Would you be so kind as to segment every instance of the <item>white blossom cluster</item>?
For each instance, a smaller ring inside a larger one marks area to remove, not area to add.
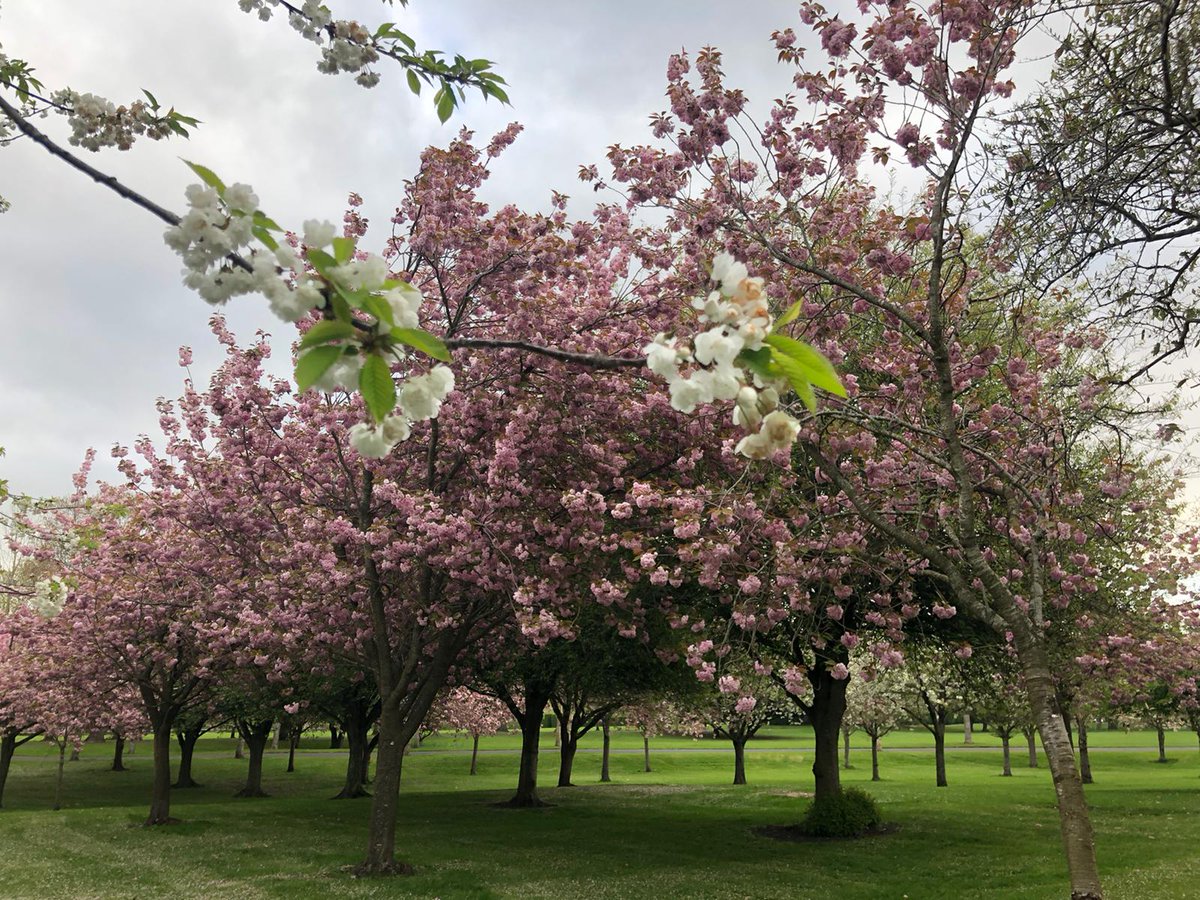
[[[446,365],[436,365],[425,375],[411,377],[404,382],[399,392],[399,412],[390,415],[378,424],[366,422],[353,425],[349,431],[349,438],[356,451],[365,457],[380,458],[386,456],[397,443],[407,440],[411,433],[411,423],[437,418],[442,402],[454,390],[454,374]]]
[[[289,25],[305,39],[322,47],[318,70],[328,75],[343,72],[356,74],[356,81],[363,87],[374,87],[381,76],[368,68],[380,59],[371,33],[358,22],[346,20],[333,20],[330,11],[316,0],[307,0],[289,15]],[[262,21],[270,20],[274,8],[279,5],[278,0],[238,0],[239,7],[245,12],[257,14]]]
[[[27,600],[27,604],[33,611],[46,618],[53,618],[60,613],[64,604],[68,590],[67,585],[56,576],[36,582],[32,596]]]
[[[660,333],[644,350],[650,370],[668,382],[672,408],[691,414],[697,406],[716,401],[734,401],[733,423],[753,431],[739,442],[735,451],[752,459],[766,458],[781,450],[790,450],[799,430],[799,423],[779,406],[780,391],[785,383],[767,382],[737,362],[743,350],[760,350],[774,323],[760,277],[750,278],[745,265],[724,252],[714,258],[712,279],[719,286],[705,297],[694,300],[692,306],[700,312],[699,321],[712,326],[694,337],[691,346]],[[693,364],[688,374],[681,373],[681,364]]]
[[[234,296],[259,292],[266,296],[275,315],[285,321],[294,322],[325,302],[319,281],[305,274],[299,256],[291,246],[282,243],[274,250],[252,248],[254,215],[258,208],[258,198],[248,185],[232,184],[221,195],[213,188],[193,184],[186,189],[189,210],[176,226],[169,227],[164,234],[164,241],[181,256],[185,264],[184,283],[211,304],[222,304]],[[333,241],[332,227],[318,229],[319,223],[306,223],[306,238],[310,229],[328,237],[323,246]],[[228,257],[235,253],[250,264],[249,271],[237,265]]]
[[[145,136],[155,140],[163,139],[172,134],[169,117],[159,115],[149,102],[135,100],[127,106],[118,106],[105,98],[91,93],[80,94],[70,89],[62,89],[51,94],[51,100],[67,118],[72,131],[68,142],[94,152],[108,146],[127,151],[138,136]]]

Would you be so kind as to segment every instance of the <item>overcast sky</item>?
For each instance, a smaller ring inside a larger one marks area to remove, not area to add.
[[[526,127],[519,141],[496,163],[485,195],[489,202],[541,209],[555,188],[590,204],[591,189],[575,179],[580,164],[603,163],[607,145],[647,140],[647,115],[663,109],[667,55],[712,44],[723,49],[727,78],[761,107],[789,90],[788,70],[776,64],[770,33],[797,24],[796,0],[602,0],[503,0],[414,0],[407,10],[374,0],[326,0],[336,14],[374,25],[392,18],[423,47],[491,58],[508,82],[512,108],[472,96],[446,125],[438,125],[429,95],[411,96],[396,65],[381,65],[382,83],[371,91],[316,71],[317,48],[298,38],[279,15],[266,24],[239,11],[234,0],[3,0],[0,38],[5,54],[30,60],[49,88],[68,86],[127,103],[143,88],[204,122],[189,141],[141,142],[130,151],[86,154],[89,161],[178,212],[190,177],[179,156],[202,162],[230,181],[246,181],[258,191],[263,209],[287,227],[317,216],[339,222],[348,192],[359,192],[378,231],[368,233],[366,247],[380,249],[388,218],[425,145],[446,142],[464,125],[485,139],[515,119]],[[180,264],[163,243],[161,222],[66,167],[27,141],[0,150],[0,191],[13,205],[0,221],[0,445],[7,449],[0,471],[15,490],[42,496],[65,493],[87,447],[98,449],[97,476],[113,478],[108,448],[158,431],[154,399],[178,396],[183,381],[176,348],[185,344],[195,349],[194,376],[203,383],[220,360],[219,348],[206,327],[212,309],[180,284]],[[277,335],[275,368],[285,371],[290,328],[272,318],[262,300],[246,297],[223,308],[235,332],[248,339],[259,327]],[[62,139],[64,119],[39,123]],[[831,11],[850,1],[829,0]]]

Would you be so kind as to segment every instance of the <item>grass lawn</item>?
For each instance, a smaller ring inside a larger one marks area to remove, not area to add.
[[[363,851],[368,800],[334,801],[345,760],[317,737],[305,742],[295,774],[284,774],[285,753],[268,754],[265,800],[233,800],[245,763],[233,760],[229,738],[206,738],[199,747],[194,774],[206,787],[174,794],[174,813],[186,823],[163,829],[138,828],[148,802],[150,757],[145,743],[126,761],[132,772],[107,772],[112,744],[86,747],[81,761],[67,765],[66,808],[52,812],[54,759],[44,744],[26,745],[15,759],[0,820],[0,896],[7,898],[290,898],[359,897],[846,898],[1060,898],[1066,882],[1048,771],[1025,769],[1021,752],[1014,755],[1015,778],[1000,778],[998,750],[956,750],[948,757],[950,788],[935,789],[930,753],[894,749],[927,745],[919,733],[892,735],[881,759],[883,782],[871,785],[868,753],[859,750],[844,782],[869,788],[898,832],[857,842],[781,843],[753,835],[755,825],[793,823],[801,815],[811,783],[811,733],[783,728],[757,744],[747,763],[750,786],[732,788],[732,754],[714,740],[654,739],[651,773],[643,773],[640,751],[614,754],[612,785],[597,785],[599,756],[585,751],[576,759],[575,788],[553,789],[558,758],[547,731],[542,756],[543,798],[556,805],[542,810],[502,810],[489,805],[510,795],[516,777],[515,741],[506,735],[484,740],[478,777],[467,776],[469,741],[451,736],[434,737],[405,761],[399,836],[402,857],[419,868],[410,879],[354,880],[342,870]],[[1147,749],[1094,754],[1096,785],[1090,788],[1101,866],[1110,898],[1200,898],[1200,760],[1193,735],[1173,734],[1170,765],[1155,764],[1154,734],[1096,733],[1106,744]],[[641,736],[618,731],[614,744],[625,750],[641,750]]]

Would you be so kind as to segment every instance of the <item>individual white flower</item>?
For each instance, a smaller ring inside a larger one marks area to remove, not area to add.
[[[733,418],[734,424],[751,429],[757,429],[761,422],[762,417],[759,408],[759,394],[752,386],[745,386],[738,391]]]
[[[379,290],[387,279],[389,275],[387,261],[374,253],[361,260],[352,260],[336,268],[331,274],[340,282],[351,290],[363,290],[372,291]]]
[[[383,426],[363,422],[352,426],[349,430],[349,439],[352,446],[360,455],[370,458],[383,458],[390,452],[395,442],[390,440],[385,436]]]
[[[383,436],[388,440],[397,443],[405,441],[411,436],[410,420],[404,414],[395,414],[387,417],[384,421],[382,427]]]
[[[712,363],[719,363],[731,364],[740,352],[744,343],[738,335],[727,335],[725,327],[718,327],[704,332],[696,336],[693,342],[695,358],[697,362],[703,365],[708,365]]]
[[[751,459],[765,459],[770,453],[767,442],[760,431],[746,436],[736,445],[735,452]]]
[[[651,343],[646,345],[643,350],[647,358],[647,366],[654,373],[669,380],[678,375],[678,351],[673,338],[668,339],[663,333],[659,333]]]
[[[421,292],[410,285],[404,284],[385,293],[384,298],[392,309],[395,327],[412,328],[419,328],[419,311],[423,301]]]
[[[330,246],[337,235],[337,229],[331,222],[313,219],[303,222],[303,241],[308,247],[320,249]]]
[[[259,199],[251,187],[245,184],[236,183],[227,187],[224,192],[223,198],[227,206],[232,209],[236,209],[248,213],[252,213],[258,209]]]
[[[795,440],[800,428],[799,424],[792,416],[781,410],[775,410],[763,418],[761,432],[769,443],[775,449],[789,449]]]
[[[727,401],[736,399],[743,385],[741,370],[728,363],[722,363],[709,370],[708,382],[715,400]]]
[[[703,374],[698,372],[690,379],[679,378],[670,383],[670,400],[672,408],[684,413],[692,413],[699,404],[712,402],[713,398],[710,385],[703,380],[696,380],[696,375]]]
[[[455,383],[454,372],[446,365],[435,365],[427,376],[434,396],[440,401],[445,399],[454,389]]]
[[[318,390],[329,393],[341,390],[348,391],[355,391],[358,386],[359,374],[363,365],[363,358],[357,354],[352,355],[343,355],[337,359],[313,385]]]
[[[724,292],[728,288],[728,294],[732,294],[738,283],[748,277],[748,271],[745,265],[737,260],[730,254],[726,252],[721,252],[716,255],[713,262],[712,279],[721,285]]]
[[[405,414],[413,421],[422,421],[436,417],[440,407],[440,400],[435,396],[428,378],[424,376],[417,376],[407,380],[401,389],[399,398],[400,404]]]

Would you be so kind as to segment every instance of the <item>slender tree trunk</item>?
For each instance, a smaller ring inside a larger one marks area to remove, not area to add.
[[[809,678],[814,690],[809,709],[809,717],[814,730],[815,745],[813,766],[815,800],[821,800],[837,796],[841,794],[838,754],[839,737],[846,704],[847,679],[834,679],[826,666],[820,665],[810,671]]]
[[[10,732],[4,732],[0,737],[0,808],[3,808],[3,802],[4,792],[13,757],[17,746],[17,734]]]
[[[745,747],[746,741],[744,738],[740,739],[730,738],[734,748],[735,768],[733,783],[735,785],[744,785],[747,783],[745,771]]]
[[[249,761],[246,784],[233,796],[241,798],[259,798],[268,796],[262,787],[263,757],[270,737],[272,724],[271,719],[257,722],[239,721],[238,726],[249,752]]]
[[[68,761],[71,762],[78,762],[80,759],[80,749],[75,746],[71,747],[70,755]]]
[[[273,729],[271,737],[271,751],[279,751],[280,738],[282,727],[282,723],[276,723]]]
[[[1080,776],[1083,784],[1094,784],[1090,763],[1088,740],[1087,719],[1082,716],[1077,716],[1077,724]]]
[[[288,762],[286,771],[289,773],[295,773],[295,761],[296,751],[301,738],[302,731],[298,727],[291,730],[289,737],[289,751]]]
[[[335,724],[330,723],[330,749],[342,749],[342,735],[338,728]]]
[[[111,767],[111,771],[122,772],[128,770],[123,762],[124,751],[125,747],[125,739],[119,735],[115,737],[113,761]]]
[[[1006,731],[1002,736],[1003,764],[1002,776],[1008,777],[1012,777],[1010,743],[1010,733]]]
[[[56,811],[61,810],[62,806],[64,777],[64,771],[67,754],[67,745],[64,743],[59,746],[59,751],[57,767],[57,774],[54,799],[53,810]]]
[[[843,749],[843,761],[842,768],[848,770],[852,768],[851,759],[851,737],[852,729],[844,725],[842,726]]]
[[[153,779],[150,811],[144,825],[149,826],[169,825],[173,822],[170,816],[170,798],[171,778],[170,755],[173,722],[164,716],[155,727],[153,734]]]
[[[469,775],[473,776],[477,774],[477,760],[479,747],[480,735],[478,734],[473,734],[473,741],[472,752]]]
[[[573,764],[578,747],[578,739],[563,737],[560,742],[560,765],[557,787],[568,787],[573,786],[571,779]]]
[[[945,746],[945,716],[939,713],[935,720],[932,728],[935,744],[936,787],[948,787],[946,769]]]
[[[1026,738],[1028,750],[1028,768],[1038,768],[1039,764],[1035,736],[1037,731],[1032,728],[1027,728],[1022,730]]]
[[[192,772],[194,751],[203,729],[198,727],[180,729],[176,731],[176,736],[180,749],[180,759],[177,778],[172,787],[178,789],[198,788],[202,786],[195,781]]]
[[[1072,900],[1102,900],[1103,894],[1096,861],[1093,834],[1086,800],[1063,716],[1057,708],[1054,684],[1044,646],[1031,642],[1022,648],[1019,635],[1018,646],[1031,705],[1051,771],[1057,797],[1061,828],[1070,876]]]
[[[1163,726],[1160,724],[1156,726],[1158,750],[1158,757],[1157,762],[1162,763],[1167,763],[1168,761],[1166,754],[1165,743],[1165,731]]]
[[[240,760],[245,758],[244,750],[245,744],[244,738],[238,736],[235,746],[234,759]]]
[[[527,693],[525,700],[527,705],[525,714],[521,722],[522,740],[518,785],[516,794],[507,804],[514,807],[539,807],[545,805],[537,795],[538,759],[542,717],[545,701],[542,697],[531,698]]]
[[[552,725],[554,736],[554,748],[557,749],[561,746],[560,724],[557,716],[552,716]]]
[[[369,817],[369,839],[366,859],[356,872],[363,875],[412,874],[412,866],[395,860],[395,841],[401,772],[406,741],[403,738],[403,723],[397,711],[386,709],[380,715],[378,753],[375,786]]]
[[[963,725],[963,741],[965,745],[973,745],[973,722],[970,712],[965,712],[962,717]]]
[[[364,704],[358,701],[352,701],[347,707],[341,730],[338,733],[338,742],[340,747],[344,739],[348,746],[345,781],[342,790],[332,799],[353,799],[370,795],[366,788],[369,778],[370,746],[369,732],[371,727],[370,712]]]
[[[602,755],[600,781],[603,783],[611,782],[610,767],[610,754],[611,744],[610,725],[608,716],[605,716],[602,721]]]
[[[651,772],[650,749],[650,743],[648,734],[643,733],[644,755],[644,772],[648,773]]]
[[[879,764],[878,760],[879,748],[879,739],[871,736],[872,775],[872,781],[877,782],[881,780],[879,772]]]

